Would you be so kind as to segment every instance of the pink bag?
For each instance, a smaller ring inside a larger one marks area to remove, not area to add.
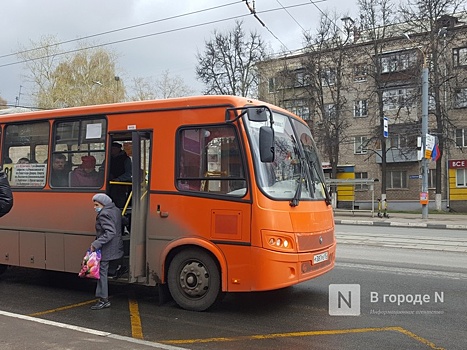
[[[100,279],[100,273],[99,275],[101,255],[101,250],[97,250],[93,252],[89,248],[86,252],[82,262],[82,267],[78,275],[79,277],[86,278]]]

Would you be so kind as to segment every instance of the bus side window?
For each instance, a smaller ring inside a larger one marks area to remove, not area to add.
[[[65,168],[62,172],[61,168],[52,169],[51,176],[51,186],[81,188],[100,188],[103,184],[103,172],[105,161],[105,148],[106,120],[102,117],[97,116],[92,119],[77,119],[58,121],[54,124],[55,137],[55,141],[53,145],[53,155],[64,155],[66,159],[65,164]],[[62,174],[59,180],[54,173],[56,172]],[[66,183],[61,178],[66,178]],[[53,161],[52,165],[56,165]]]
[[[235,196],[243,196],[246,192],[246,182],[238,138],[234,126],[213,126],[202,128],[198,127],[184,129],[179,132],[177,145],[178,149],[177,174],[177,188],[182,191],[196,191]]]
[[[32,123],[14,124],[5,126],[5,138],[3,151],[4,169],[8,169],[8,176],[11,186],[16,187],[41,187],[45,186],[47,165],[43,163],[47,156],[48,152],[49,130],[49,123],[41,121]]]

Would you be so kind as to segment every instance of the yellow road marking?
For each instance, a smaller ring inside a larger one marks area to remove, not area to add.
[[[162,343],[171,344],[190,344],[199,343],[222,342],[229,342],[245,340],[255,340],[294,337],[300,337],[326,335],[332,335],[358,333],[392,331],[401,333],[435,350],[445,350],[444,348],[438,347],[433,343],[428,340],[413,333],[401,327],[370,327],[368,328],[344,329],[332,330],[310,331],[299,332],[277,333],[258,335],[231,337],[202,338],[198,339],[172,340],[161,341]],[[129,306],[132,335],[133,338],[144,339],[137,300],[129,299]],[[60,311],[68,310],[74,308],[94,303],[99,299],[93,299],[88,301],[30,314],[27,316],[35,317]]]
[[[428,346],[432,349],[442,350],[446,350],[444,348],[440,347],[435,347],[437,346],[433,343],[401,327],[397,327],[399,332],[400,332]]]
[[[90,304],[96,303],[98,300],[99,299],[94,299],[85,302],[74,304],[57,308],[44,311],[35,313],[29,315],[27,316],[35,317],[60,311],[68,310],[74,308]]]
[[[372,332],[393,331],[399,332],[410,337],[411,338],[428,346],[432,349],[441,350],[445,350],[444,348],[438,347],[431,342],[401,327],[373,327],[371,328],[364,328],[332,330],[310,331],[299,332],[277,333],[258,335],[231,337],[204,338],[198,339],[174,340],[168,340],[160,341],[161,343],[172,344],[191,344],[198,343],[221,342],[228,342],[244,340],[255,340],[268,339],[292,337],[304,337],[308,336],[331,335]]]
[[[142,330],[141,321],[139,313],[139,310],[137,301],[132,299],[129,299],[129,305],[130,317],[132,333],[132,337],[135,338],[140,339],[144,339]]]

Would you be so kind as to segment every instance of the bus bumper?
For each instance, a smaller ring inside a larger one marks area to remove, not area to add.
[[[254,269],[253,273],[251,291],[262,291],[278,289],[300,283],[317,277],[329,271],[334,267],[335,259],[336,243],[334,242],[331,246],[317,251],[294,254],[279,252],[257,247],[252,247],[253,252],[252,256],[257,257],[253,263]],[[327,259],[316,263],[315,256],[323,259],[327,254]]]

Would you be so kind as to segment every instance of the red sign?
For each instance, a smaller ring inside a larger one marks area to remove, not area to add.
[[[454,168],[467,168],[467,160],[449,160],[449,168],[453,169]]]

